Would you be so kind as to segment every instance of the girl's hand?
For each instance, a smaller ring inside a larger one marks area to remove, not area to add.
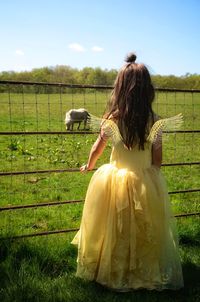
[[[80,172],[83,173],[87,172],[88,171],[88,167],[87,164],[80,167]]]

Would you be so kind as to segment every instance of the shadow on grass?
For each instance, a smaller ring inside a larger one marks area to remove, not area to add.
[[[76,249],[70,248],[72,247],[66,244],[63,249],[55,246],[48,248],[48,247],[31,244],[26,241],[20,241],[14,242],[10,240],[4,240],[0,242],[0,264],[3,264],[4,269],[9,271],[9,265],[11,270],[16,273],[20,270],[22,263],[26,263],[30,268],[34,267],[45,277],[56,278],[63,274],[69,273],[75,270]],[[0,279],[1,279],[2,275],[0,272]],[[0,280],[0,281],[6,281],[4,280]]]
[[[187,262],[182,265],[184,281],[184,287],[187,288],[197,286],[199,286],[199,290],[200,288],[200,266],[198,266],[190,262]]]
[[[74,302],[82,301],[93,302],[115,302],[119,301],[126,302],[130,301],[139,302],[154,302],[158,301],[167,302],[175,301],[186,302],[197,302],[200,295],[199,279],[200,281],[200,267],[191,262],[187,259],[183,264],[184,288],[176,291],[170,290],[164,290],[160,292],[154,290],[150,291],[144,289],[125,293],[114,292],[94,282],[88,282],[75,277],[76,263],[76,249],[69,244],[64,244],[60,246],[41,246],[32,242],[24,241],[12,242],[7,240],[0,242],[0,281],[2,292],[0,295],[1,301],[11,301],[17,296],[16,301],[48,301],[63,302],[67,301]]]
[[[194,246],[199,247],[200,247],[200,234],[199,234],[192,238],[190,235],[183,234],[185,235],[180,235],[179,237],[179,241],[180,245]]]

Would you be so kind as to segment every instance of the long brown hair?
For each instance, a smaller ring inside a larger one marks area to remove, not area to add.
[[[107,118],[111,116],[117,120],[118,126],[124,142],[128,149],[130,149],[137,143],[140,149],[144,150],[144,146],[146,139],[150,119],[153,120],[152,103],[155,95],[154,88],[151,82],[151,78],[148,70],[144,64],[135,63],[136,55],[132,53],[126,57],[126,63],[119,72],[115,81],[114,88],[112,92],[106,115]]]

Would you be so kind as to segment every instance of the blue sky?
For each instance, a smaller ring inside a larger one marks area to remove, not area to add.
[[[0,6],[1,10],[0,27],[1,46],[0,51],[0,71],[9,70],[21,71],[45,66],[68,65],[75,68],[81,69],[86,66],[119,69],[123,62],[125,55],[131,51],[135,51],[137,55],[137,61],[145,63],[153,74],[169,75],[167,74],[183,75],[187,73],[200,73],[200,0],[86,0],[2,0]]]

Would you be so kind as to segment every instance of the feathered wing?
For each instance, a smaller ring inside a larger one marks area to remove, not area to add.
[[[147,141],[155,145],[158,149],[160,145],[161,147],[163,133],[172,131],[175,132],[180,129],[183,123],[183,117],[181,113],[179,114],[169,118],[161,119],[155,122],[153,125],[147,138]],[[92,130],[96,131],[100,131],[101,135],[112,139],[113,144],[115,144],[123,139],[122,138],[118,127],[116,123],[110,119],[99,118],[99,117],[90,114],[90,116],[89,123]]]
[[[100,118],[90,114],[89,124],[92,130],[96,131],[100,131],[103,136],[107,137],[112,139],[113,144],[115,144],[121,140],[122,140],[121,133],[120,135],[119,129],[116,123],[110,119],[108,119]]]
[[[153,125],[147,138],[147,141],[155,145],[157,148],[160,147],[160,146],[162,142],[162,136],[163,132],[175,131],[173,132],[175,132],[180,129],[183,123],[183,118],[182,113],[179,113],[179,114],[169,118],[161,119],[155,122]]]

